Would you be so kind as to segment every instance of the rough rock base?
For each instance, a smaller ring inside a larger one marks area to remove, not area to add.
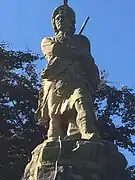
[[[83,140],[73,140],[57,141],[49,142],[45,141],[36,148],[32,153],[32,159],[30,163],[26,167],[23,180],[115,180],[126,180],[126,173],[125,169],[127,162],[124,156],[118,151],[117,146],[111,143],[103,142],[94,142]]]

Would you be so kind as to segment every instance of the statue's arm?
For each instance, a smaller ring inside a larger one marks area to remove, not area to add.
[[[74,35],[72,42],[72,45],[75,47],[74,52],[77,54],[75,55],[81,58],[87,58],[91,56],[91,47],[90,42],[88,38],[82,35]]]
[[[66,45],[55,41],[51,38],[44,38],[41,43],[41,47],[42,51],[45,56],[47,55],[54,56],[61,56],[59,57],[64,56],[68,56],[68,51],[69,53],[68,46]]]
[[[84,68],[85,73],[87,73],[87,77],[89,81],[90,79],[90,82],[95,90],[96,90],[97,86],[98,85],[100,81],[100,77],[99,70],[96,64],[95,65],[95,61],[91,54],[91,49],[90,42],[87,37],[80,35],[82,36],[78,36],[80,43],[77,44],[79,45],[81,50],[82,50],[81,55],[82,53],[80,60],[79,58],[81,65],[81,67]]]
[[[75,38],[75,44],[74,42],[73,44],[74,38],[72,42],[66,43],[62,43],[54,41],[53,38],[44,38],[41,43],[41,47],[42,51],[45,56],[48,55],[53,56],[64,57],[68,57],[75,58],[80,56],[83,55],[83,52],[86,56],[86,52],[85,54],[84,49],[82,52],[82,47],[78,47],[78,44],[82,42],[77,42]],[[87,50],[87,57],[89,52]]]

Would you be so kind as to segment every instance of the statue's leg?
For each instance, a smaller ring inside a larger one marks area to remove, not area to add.
[[[59,99],[53,91],[51,91],[53,92],[49,94],[48,101],[48,114],[50,119],[49,124],[48,134],[48,138],[53,140],[54,139],[58,138],[59,136],[62,137],[63,137],[63,132],[61,126],[61,115],[59,110],[58,107],[60,104]]]
[[[67,122],[66,137],[68,139],[73,139],[77,138],[75,139],[80,139],[81,137],[81,135],[78,127],[76,123],[76,113],[75,109],[71,109],[73,110],[69,109],[71,110],[65,112],[64,116],[64,120]]]
[[[81,135],[78,127],[76,123],[77,122],[70,121],[69,119],[69,123],[67,133],[68,138],[70,138],[74,139],[75,138],[80,139]]]
[[[48,132],[47,136],[48,134],[48,139],[52,139],[52,140],[56,139],[60,136],[61,137],[63,137],[63,132],[61,128],[61,124],[60,117],[58,116],[51,116],[50,119]]]
[[[77,112],[77,115],[76,120],[77,126],[78,126],[82,136],[82,139],[88,139],[95,140],[99,140],[99,136],[98,131],[96,127],[96,118],[94,109],[94,105],[91,97],[89,98],[81,97],[77,100],[76,100],[75,104],[75,108]]]

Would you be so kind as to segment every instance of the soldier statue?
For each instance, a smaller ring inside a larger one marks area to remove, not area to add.
[[[96,89],[99,82],[99,71],[97,67],[91,54],[91,50],[90,43],[87,37],[79,34],[75,34],[75,13],[71,7],[67,4],[67,0],[63,5],[57,8],[53,13],[52,18],[52,22],[55,33],[55,37],[47,37],[42,40],[41,44],[41,48],[44,55],[48,62],[47,66],[43,71],[41,76],[42,80],[42,87],[40,92],[39,103],[36,115],[39,121],[43,124],[48,125],[48,139],[53,140],[59,137],[78,138],[90,140],[99,140],[99,135],[96,124],[96,117],[94,109],[94,98]]]

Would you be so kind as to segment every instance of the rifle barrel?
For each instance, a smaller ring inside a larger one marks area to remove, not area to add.
[[[79,35],[81,35],[89,19],[89,15],[84,22],[80,30]]]

